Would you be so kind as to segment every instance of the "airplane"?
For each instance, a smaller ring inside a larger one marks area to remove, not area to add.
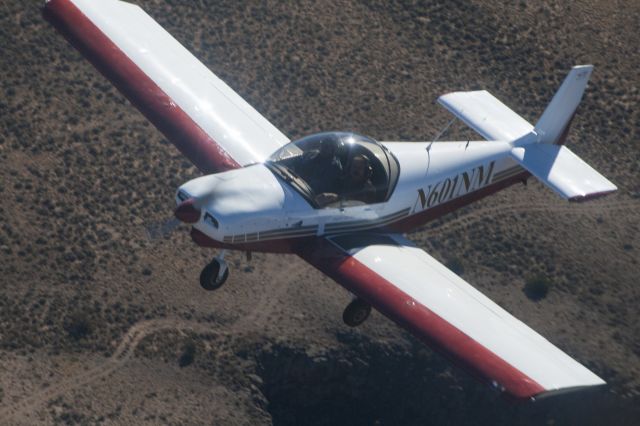
[[[534,126],[485,90],[458,92],[441,95],[438,102],[485,139],[474,141],[381,142],[352,132],[324,132],[292,141],[215,75],[137,5],[117,0],[48,0],[42,14],[63,36],[130,100],[203,174],[177,188],[175,217],[191,226],[191,238],[200,246],[222,250],[202,271],[199,282],[207,291],[221,287],[230,273],[223,257],[225,250],[296,254],[355,295],[342,317],[347,326],[357,326],[367,319],[372,307],[507,398],[531,400],[562,391],[601,386],[606,382],[496,304],[405,237],[405,233],[447,213],[534,176],[568,201],[583,202],[614,192],[617,187],[564,146],[572,120],[592,72],[592,65],[574,66]]]

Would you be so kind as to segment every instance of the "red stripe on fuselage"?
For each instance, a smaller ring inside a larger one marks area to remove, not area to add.
[[[52,0],[47,2],[43,10],[43,16],[108,79],[125,95],[127,99],[185,155],[195,165],[205,174],[215,173],[240,167],[238,163],[220,146],[110,39],[69,0]]]
[[[520,399],[530,398],[545,391],[544,387],[457,328],[422,304],[416,301],[393,284],[353,257],[345,253],[323,238],[319,238],[313,246],[306,247],[298,253],[302,258],[339,283],[349,291],[365,300],[383,314],[411,332],[431,347],[449,358],[455,363],[484,381],[494,386],[499,385],[511,396]]]
[[[411,215],[389,225],[387,229],[394,232],[398,232],[402,233],[409,232],[420,226],[425,224],[430,221],[438,218],[485,197],[526,179],[530,176],[530,172],[524,171],[523,172],[511,177],[487,186],[458,198]]]
[[[194,242],[201,247],[205,247],[221,249],[226,249],[255,252],[294,254],[302,247],[312,244],[317,238],[316,236],[298,237],[288,237],[259,241],[244,243],[225,243],[213,239],[201,231],[192,227],[191,232],[191,237]]]

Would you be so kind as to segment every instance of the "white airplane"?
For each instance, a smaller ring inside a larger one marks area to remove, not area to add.
[[[593,69],[591,65],[574,66],[534,127],[486,91],[448,93],[438,99],[441,104],[487,140],[483,141],[440,142],[381,142],[349,132],[320,133],[292,142],[190,53],[139,7],[116,0],[49,0],[43,10],[44,16],[166,136],[205,175],[181,185],[176,194],[176,217],[192,226],[192,238],[200,247],[296,254],[356,295],[342,316],[347,324],[355,327],[367,318],[372,306],[463,368],[506,395],[519,399],[531,399],[556,391],[602,385],[604,381],[493,302],[402,235],[432,219],[533,176],[570,201],[584,201],[616,191],[616,187],[563,145],[572,119]],[[220,255],[201,271],[201,285],[206,289],[218,288],[227,278],[229,269]]]

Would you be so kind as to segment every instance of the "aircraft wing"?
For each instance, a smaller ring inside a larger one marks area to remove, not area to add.
[[[117,0],[48,0],[43,10],[44,16],[103,74],[187,157],[204,173],[214,173],[262,161],[290,140],[205,66],[138,6]]]
[[[318,239],[316,245],[307,247],[299,254],[304,259],[391,319],[411,332],[430,346],[493,387],[517,399],[533,398],[547,392],[606,384],[600,378],[493,302],[432,257],[399,235],[351,234]]]

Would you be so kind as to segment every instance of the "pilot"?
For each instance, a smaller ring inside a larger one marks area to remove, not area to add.
[[[335,193],[339,185],[340,179],[342,175],[342,166],[337,154],[339,146],[338,140],[330,138],[322,139],[317,150],[312,150],[304,154],[302,164],[297,168],[300,175],[309,185],[313,189],[316,194],[329,193]]]
[[[368,158],[360,154],[353,157],[350,164],[344,185],[342,194],[345,199],[361,201],[367,204],[372,203],[376,201],[376,190],[370,179],[373,171]]]

